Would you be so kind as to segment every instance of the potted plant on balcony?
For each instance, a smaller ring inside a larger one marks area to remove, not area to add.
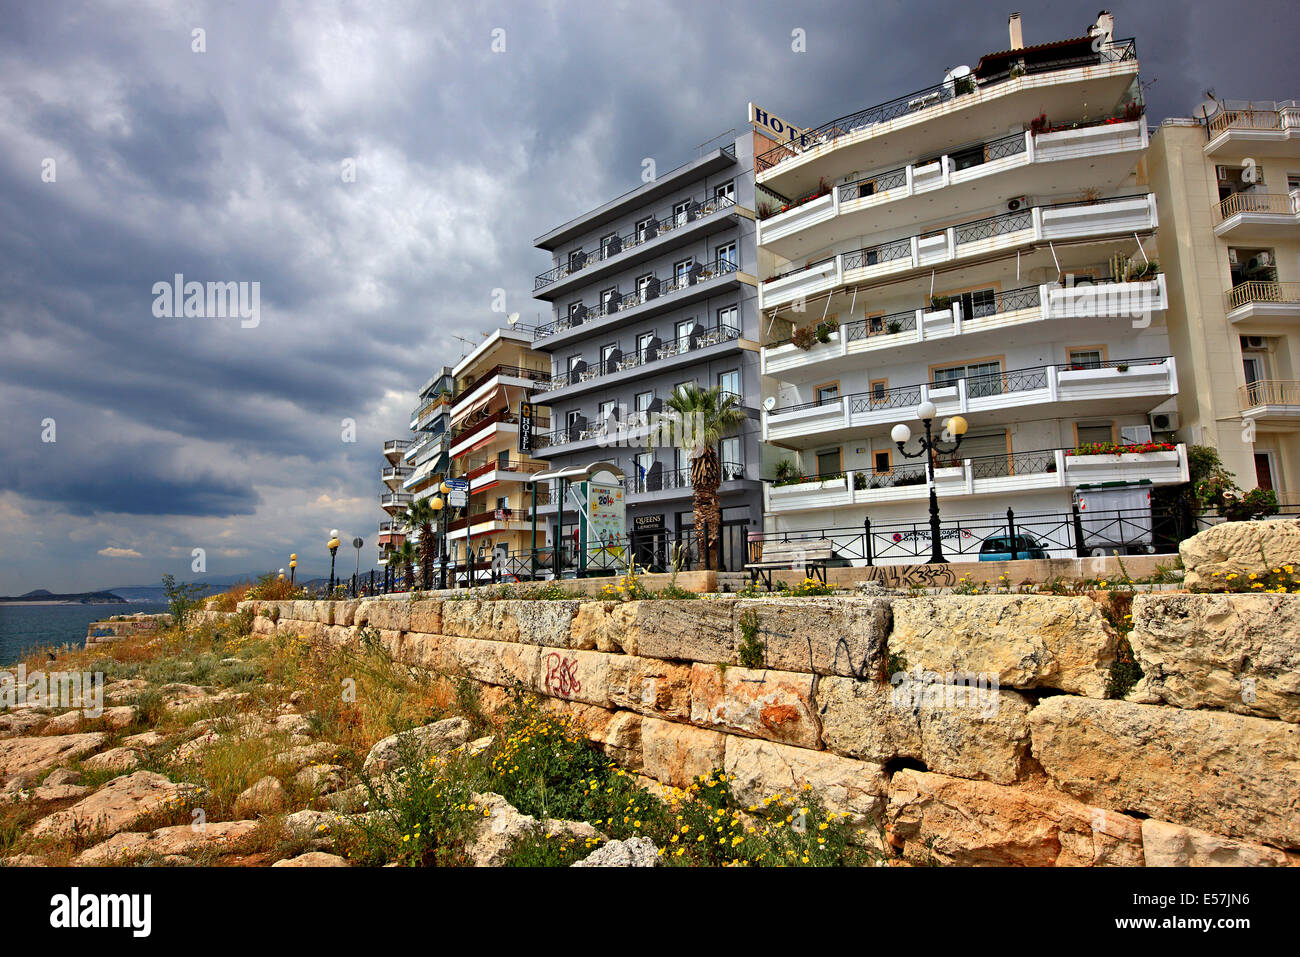
[[[792,343],[799,348],[805,350],[809,350],[817,341],[817,335],[813,328],[809,326],[795,328],[791,338]]]
[[[951,307],[952,297],[945,295],[932,295],[930,298],[931,311],[937,312],[946,310]]]
[[[901,322],[897,320],[890,320],[886,326],[887,332],[890,334],[898,334],[901,330]]]
[[[829,342],[832,334],[839,330],[839,322],[835,317],[831,317],[818,324],[816,328],[816,337],[819,342],[824,344]]]
[[[1042,113],[1031,121],[1030,126],[1031,133],[1036,136],[1047,131],[1049,128],[1047,117],[1045,113]]]

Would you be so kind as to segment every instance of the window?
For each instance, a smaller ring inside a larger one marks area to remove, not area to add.
[[[583,356],[580,354],[570,355],[567,361],[567,370],[570,374],[574,373],[579,362],[583,361]]]
[[[674,205],[673,210],[674,224],[678,226],[685,225],[687,213],[691,203],[691,199],[686,199]]]
[[[609,288],[601,292],[600,299],[603,314],[609,314],[615,311],[619,302],[619,296],[617,288]]]
[[[611,358],[618,349],[617,343],[612,343],[604,346],[601,352],[601,357],[602,373],[607,374],[612,371],[614,371],[611,367]]]
[[[638,487],[643,490],[645,489],[645,480],[650,470],[654,463],[654,454],[651,452],[643,452],[636,455],[634,460],[637,471],[637,476],[639,480]]]
[[[680,341],[687,340],[696,324],[694,317],[678,321],[675,326],[676,338]]]
[[[610,422],[614,414],[616,406],[616,400],[608,400],[600,402],[599,406],[598,416],[602,425]]]
[[[973,363],[937,369],[933,373],[933,388],[941,388],[955,386],[960,379],[966,378],[967,395],[972,396],[988,396],[1002,393],[1001,365],[999,361]]]
[[[643,302],[647,301],[647,288],[654,278],[653,274],[646,274],[636,279],[640,301]]]
[[[636,406],[637,413],[646,413],[648,410],[654,398],[654,394],[651,390],[646,392],[638,393],[635,398]]]
[[[651,225],[654,221],[654,217],[648,217],[637,222],[635,229],[638,239],[643,241],[651,238],[650,231]]]
[[[719,328],[730,328],[739,330],[739,324],[738,307],[734,306],[730,306],[717,310],[717,321]]]
[[[637,353],[639,362],[644,363],[648,361],[649,348],[651,343],[655,337],[654,332],[650,331],[638,335],[637,340]]]
[[[1094,443],[1109,443],[1114,441],[1114,431],[1112,422],[1076,425],[1077,436],[1077,444],[1081,446]]]
[[[739,477],[741,461],[740,438],[735,436],[722,439],[720,443],[720,456],[722,467],[722,476],[724,481],[731,480]]]
[[[581,414],[580,410],[573,410],[566,413],[566,432],[569,440],[573,441],[577,439],[577,429],[578,423],[581,418]]]
[[[679,285],[684,284],[688,279],[694,260],[693,258],[688,258],[674,263],[673,269],[674,279]]]
[[[997,310],[997,297],[995,289],[986,289],[966,292],[951,297],[961,303],[961,310],[964,319],[979,318],[994,315]]]
[[[878,474],[891,472],[892,468],[892,453],[886,449],[882,451],[878,451],[873,454],[873,471]]]
[[[615,253],[611,252],[610,248],[619,238],[617,233],[613,233],[601,238],[601,255],[602,259],[607,258]]]
[[[733,242],[716,247],[716,259],[720,269],[725,270],[729,268],[735,269],[739,267],[737,244]]]
[[[884,315],[868,316],[866,319],[868,335],[874,335],[879,334],[884,331]]]
[[[674,393],[684,392],[688,387],[692,387],[696,385],[695,380],[690,380],[677,383],[674,387]]]
[[[887,400],[887,390],[888,392],[887,380],[884,379],[871,381],[869,386],[872,405],[884,405]]]
[[[509,450],[504,450],[498,453],[497,462],[497,468],[504,468],[508,467],[510,454]]]
[[[679,487],[684,487],[689,484],[690,466],[690,451],[682,448],[675,449],[675,468],[678,474],[682,478],[679,482]]]
[[[838,387],[838,383],[833,383],[816,387],[815,394],[816,400],[818,404],[823,404],[834,401],[838,398],[839,394]]]
[[[1071,369],[1096,369],[1101,368],[1104,357],[1102,350],[1098,348],[1088,348],[1084,349],[1067,349],[1068,363]]]
[[[817,475],[823,478],[841,472],[841,453],[839,448],[817,452],[816,462]]]
[[[723,394],[729,393],[733,394],[739,398],[741,394],[741,387],[739,370],[730,370],[725,372],[720,373],[717,378],[718,386]]]
[[[734,181],[729,181],[714,187],[714,195],[716,199],[726,202],[734,203],[735,199],[735,188]]]
[[[585,263],[585,255],[580,246],[579,248],[570,252],[568,256],[568,264],[570,270],[580,269]]]

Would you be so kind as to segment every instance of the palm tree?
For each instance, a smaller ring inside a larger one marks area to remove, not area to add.
[[[421,569],[422,588],[426,590],[432,588],[433,567],[436,556],[433,525],[437,518],[437,513],[430,504],[428,497],[415,501],[409,506],[404,518],[408,529],[418,530],[419,554]]]
[[[404,584],[407,591],[414,590],[414,566],[417,556],[416,548],[409,540],[404,539],[401,544],[390,551],[390,560],[396,562],[404,571]]]
[[[702,389],[693,383],[679,387],[665,403],[674,414],[669,427],[673,444],[682,448],[690,447],[691,475],[695,527],[704,567],[708,570],[721,530],[721,511],[718,490],[722,480],[720,460],[716,446],[725,435],[738,429],[747,418],[747,413],[737,405],[737,397],[730,393],[723,395],[720,387]]]

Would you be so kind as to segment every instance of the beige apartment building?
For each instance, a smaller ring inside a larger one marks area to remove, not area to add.
[[[533,331],[510,327],[495,330],[451,371],[455,378],[455,393],[450,412],[452,476],[469,481],[469,507],[449,521],[446,538],[449,555],[459,564],[472,551],[476,562],[490,561],[494,551],[503,547],[513,554],[531,547],[532,519],[532,476],[543,469],[545,463],[519,451],[520,402],[526,402],[538,383],[551,377],[550,357],[531,348]],[[549,427],[548,413],[536,408],[533,427],[543,430]]]
[[[1300,504],[1300,105],[1293,101],[1210,101],[1201,117],[1166,120],[1151,139],[1149,169],[1161,219],[1157,241],[1160,261],[1167,278],[1169,340],[1179,367],[1178,434],[1190,443],[1214,445],[1242,488],[1272,488],[1282,504]]]

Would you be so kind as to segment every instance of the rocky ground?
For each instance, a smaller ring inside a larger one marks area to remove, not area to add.
[[[0,714],[0,864],[7,866],[73,865],[278,866],[567,864],[649,866],[659,863],[864,863],[870,855],[850,843],[846,824],[813,804],[811,836],[805,812],[794,829],[795,801],[743,808],[730,799],[721,776],[664,798],[652,794],[564,724],[521,700],[507,714],[483,715],[471,687],[396,664],[377,639],[346,649],[304,639],[252,635],[245,618],[223,623],[204,623],[66,653],[56,664],[33,657],[29,668],[101,672],[105,677],[103,714],[30,705]]]

